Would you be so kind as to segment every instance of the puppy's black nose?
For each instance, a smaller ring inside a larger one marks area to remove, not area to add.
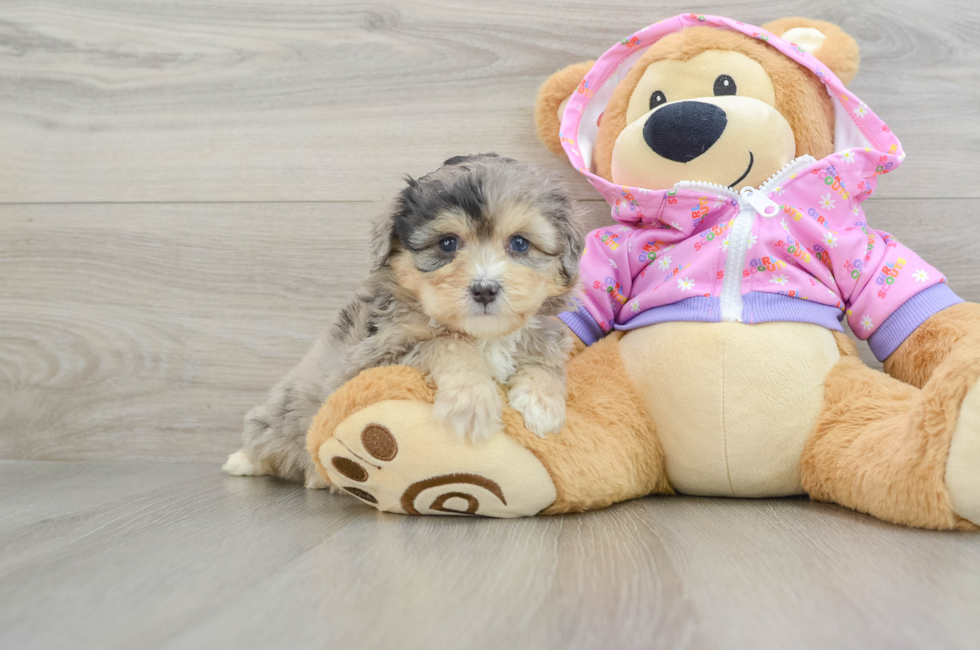
[[[676,162],[686,163],[698,157],[710,148],[721,136],[727,125],[727,116],[723,109],[713,104],[695,101],[681,101],[665,105],[651,114],[644,125],[643,132],[644,140],[653,151],[663,157]]]
[[[493,281],[480,280],[472,283],[470,288],[474,300],[480,304],[487,305],[495,301],[500,289],[500,283]]]

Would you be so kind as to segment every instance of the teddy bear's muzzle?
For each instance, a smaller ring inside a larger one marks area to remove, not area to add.
[[[796,144],[792,129],[782,114],[771,105],[755,98],[739,96],[719,96],[680,100],[662,105],[638,117],[624,128],[616,140],[611,159],[612,180],[617,184],[650,189],[668,188],[681,181],[708,182],[731,187],[758,186],[796,156]]]

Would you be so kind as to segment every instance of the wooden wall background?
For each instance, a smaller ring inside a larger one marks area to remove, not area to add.
[[[873,224],[896,235],[946,272],[954,289],[967,299],[980,300],[975,216],[980,195],[980,9],[975,2],[809,1],[708,2],[474,1],[280,2],[273,0],[91,0],[42,2],[5,0],[0,6],[0,459],[170,459],[218,461],[236,447],[242,415],[295,362],[344,301],[367,267],[365,225],[382,199],[399,189],[401,174],[423,174],[451,155],[492,150],[560,170],[568,166],[537,144],[531,114],[536,88],[553,70],[592,57],[640,26],[683,11],[724,14],[758,24],[788,14],[837,21],[861,43],[864,65],[852,88],[898,133],[909,156],[900,171],[885,179],[867,211]],[[588,185],[567,169],[565,176],[589,206],[596,224],[609,220],[607,210]]]

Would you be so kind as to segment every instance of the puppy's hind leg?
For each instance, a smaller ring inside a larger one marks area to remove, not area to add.
[[[326,398],[344,382],[344,351],[346,343],[338,338],[337,328],[332,328],[321,335],[299,363],[279,382],[271,389],[265,402],[249,411],[245,418],[242,449],[231,456],[225,464],[225,471],[237,475],[273,475],[287,480],[301,482],[308,488],[319,489],[328,487],[326,481],[319,475],[307,449],[306,440],[307,432]]]
[[[270,475],[293,481],[302,482],[306,487],[316,489],[328,487],[318,475],[306,449],[305,435],[314,414],[315,397],[307,396],[297,399],[293,390],[279,386],[275,389],[266,403],[252,409],[246,416],[243,434],[243,447],[229,457],[222,469],[227,473],[238,476],[251,476]]]
[[[261,466],[256,464],[249,456],[248,451],[243,447],[229,456],[223,465],[222,470],[226,473],[233,476],[257,476],[269,474]]]
[[[253,449],[253,444],[270,435],[267,430],[269,426],[260,415],[263,406],[258,406],[249,411],[245,419],[245,425],[243,433],[243,447],[230,455],[222,466],[222,470],[226,473],[233,476],[258,476],[274,474],[269,467],[264,463],[255,449]]]

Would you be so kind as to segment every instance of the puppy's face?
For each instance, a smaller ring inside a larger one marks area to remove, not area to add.
[[[449,329],[483,339],[498,337],[522,328],[532,315],[562,311],[566,295],[575,287],[582,236],[572,212],[572,204],[551,179],[520,163],[495,156],[481,156],[450,160],[443,168],[413,183],[402,195],[402,206],[393,219],[396,253],[390,261],[398,283],[416,297],[427,315]]]

